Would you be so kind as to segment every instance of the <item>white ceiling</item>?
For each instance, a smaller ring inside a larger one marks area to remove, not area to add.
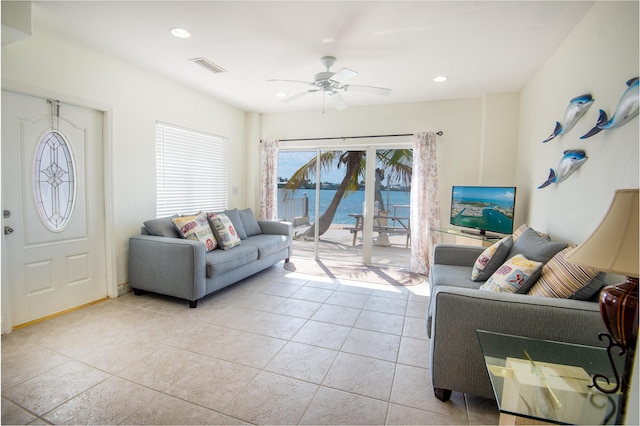
[[[366,93],[347,92],[343,96],[350,106],[477,97],[487,93],[516,92],[533,76],[591,7],[593,2],[562,1],[373,1],[336,2],[322,1],[195,1],[86,1],[34,1],[32,10],[33,32],[44,29],[190,87],[246,111],[271,112],[322,109],[322,93],[314,93],[284,105],[273,94],[280,90],[290,95],[309,89],[303,84],[267,82],[268,78],[313,81],[314,74],[324,70],[319,58],[329,54],[338,58],[331,71],[347,67],[360,73],[348,83],[392,88],[390,97]],[[213,74],[189,60],[198,57],[205,57],[225,69],[225,73]],[[187,28],[193,35],[188,39],[176,39],[168,31],[175,26]],[[449,79],[444,83],[434,83],[431,78],[445,74]]]

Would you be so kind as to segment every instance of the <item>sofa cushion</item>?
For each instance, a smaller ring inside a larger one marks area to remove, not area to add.
[[[248,237],[255,235],[261,234],[262,230],[260,226],[251,209],[247,208],[239,211],[240,219],[242,220],[246,233]]]
[[[256,247],[258,251],[258,258],[263,258],[284,249],[289,248],[289,241],[288,237],[282,235],[264,234],[260,234],[258,235],[254,235],[243,241],[243,245],[250,245]]]
[[[225,210],[224,214],[230,219],[240,239],[243,240],[247,238],[247,234],[240,216],[239,211],[237,208],[230,210]]]
[[[543,263],[527,259],[524,255],[518,254],[507,261],[495,271],[493,275],[479,289],[485,291],[516,293],[526,293],[531,286],[536,281]]]
[[[239,268],[248,263],[257,260],[258,256],[258,252],[257,247],[241,245],[229,250],[216,250],[209,252],[205,255],[206,271],[206,277],[208,278],[219,275],[234,269]]]
[[[559,252],[548,262],[543,266],[540,277],[536,283],[531,288],[528,293],[529,295],[546,297],[567,298],[575,292],[585,286],[589,284],[598,273],[598,271],[590,268],[580,266],[572,263],[566,260],[565,256],[575,248],[575,245],[571,245]]]
[[[150,235],[157,236],[175,238],[182,238],[178,231],[172,219],[177,218],[179,215],[173,215],[173,216],[154,219],[148,220],[143,223]]]
[[[186,239],[203,242],[205,245],[207,251],[211,251],[217,247],[217,243],[205,213],[200,213],[196,215],[182,216],[173,218],[172,221],[177,229],[181,237]]]
[[[520,253],[529,260],[545,263],[549,261],[554,255],[566,247],[567,243],[553,242],[539,235],[536,231],[531,228],[527,228],[514,243],[507,257],[509,259]]]
[[[209,212],[208,217],[211,227],[220,246],[224,250],[229,250],[241,244],[241,240],[238,235],[230,219],[224,213],[217,214]]]
[[[471,275],[471,279],[474,281],[486,281],[506,259],[512,247],[513,243],[512,237],[508,236],[500,240],[483,251],[474,264]]]

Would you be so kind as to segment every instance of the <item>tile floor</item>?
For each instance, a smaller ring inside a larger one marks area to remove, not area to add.
[[[448,403],[439,402],[432,393],[428,367],[428,342],[424,326],[428,299],[426,284],[409,287],[379,286],[288,272],[280,264],[200,301],[198,309],[189,309],[187,302],[151,294],[136,296],[129,294],[2,335],[2,424],[424,424],[498,424],[498,413],[494,401],[456,393]]]

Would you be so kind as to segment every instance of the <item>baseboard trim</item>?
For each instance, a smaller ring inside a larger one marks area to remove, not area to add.
[[[80,305],[72,308],[40,318],[17,325],[13,326],[11,330],[16,330],[24,328],[47,320],[61,316],[71,312],[79,310],[111,299],[108,297],[101,299]]]

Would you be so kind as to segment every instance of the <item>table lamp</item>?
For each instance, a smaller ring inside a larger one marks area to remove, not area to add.
[[[638,331],[638,295],[639,257],[639,189],[620,189],[615,192],[614,198],[604,219],[588,239],[567,255],[566,259],[570,262],[605,272],[626,276],[626,282],[605,287],[600,294],[600,310],[603,321],[609,333],[609,352],[614,347],[620,348],[620,355],[626,353],[624,370],[622,380],[618,380],[618,373],[614,370],[618,382],[614,389],[603,389],[594,379],[603,375],[594,376],[593,386],[604,393],[614,393],[621,389],[625,399],[630,380],[630,376],[634,358]],[[608,335],[601,333],[600,339]]]

